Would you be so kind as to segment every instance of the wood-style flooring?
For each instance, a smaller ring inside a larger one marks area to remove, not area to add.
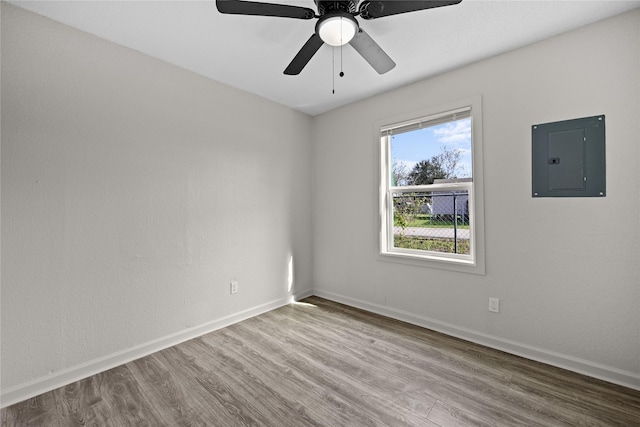
[[[640,392],[521,358],[312,296],[303,302],[283,307],[11,406],[1,411],[2,426],[302,426],[633,426],[640,426]]]

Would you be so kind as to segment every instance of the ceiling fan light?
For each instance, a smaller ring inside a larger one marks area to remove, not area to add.
[[[341,46],[350,42],[355,35],[358,29],[358,25],[354,18],[350,16],[330,16],[318,22],[318,34],[324,42],[332,46]]]

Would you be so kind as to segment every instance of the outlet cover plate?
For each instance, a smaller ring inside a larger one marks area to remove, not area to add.
[[[499,299],[497,298],[489,298],[489,311],[497,313],[499,312]]]

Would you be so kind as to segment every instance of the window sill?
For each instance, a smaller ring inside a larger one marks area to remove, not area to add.
[[[442,256],[404,252],[383,252],[379,254],[378,259],[380,261],[396,263],[421,267],[426,268],[433,268],[472,274],[485,275],[485,270],[484,265],[473,261],[466,256],[462,256],[459,258],[452,256]]]

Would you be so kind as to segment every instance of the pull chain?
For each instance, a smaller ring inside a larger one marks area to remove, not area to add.
[[[336,55],[335,50],[335,46],[332,46],[332,94],[335,94],[335,57]],[[343,48],[344,44],[342,42],[342,24],[339,31],[341,31],[340,36],[341,36],[340,41],[341,42],[340,47],[340,71],[339,75],[341,78],[344,77],[343,66]],[[340,19],[342,20],[342,16]]]
[[[332,94],[335,94],[335,47],[332,47],[332,73],[331,71],[332,77]]]
[[[344,77],[343,66],[343,45],[341,45],[340,48],[340,71],[339,75],[340,77]]]
[[[342,33],[343,29],[342,20],[343,18],[341,16],[341,24],[340,28],[341,34],[341,38],[340,43],[341,41],[340,50],[340,77],[342,77],[344,76],[343,67],[343,45],[344,47],[343,39],[343,35]]]

